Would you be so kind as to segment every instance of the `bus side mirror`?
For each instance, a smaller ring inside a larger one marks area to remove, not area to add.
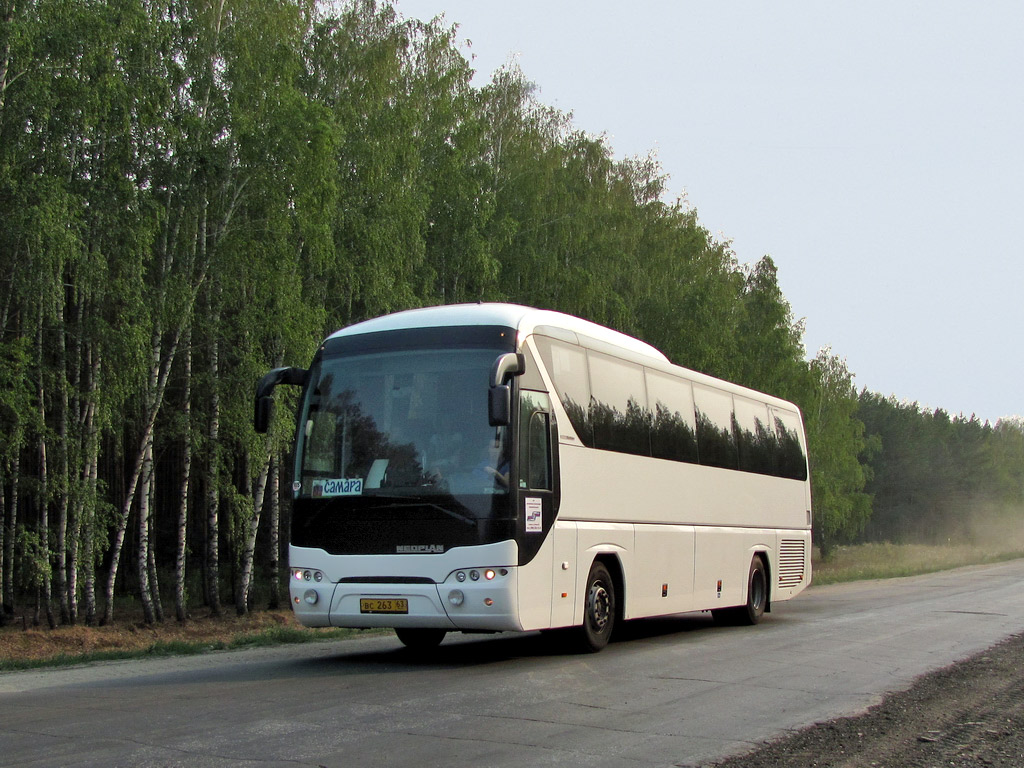
[[[511,387],[507,384],[495,386],[491,386],[488,393],[489,397],[489,411],[488,409],[489,423],[492,426],[508,426],[511,422]]]
[[[493,426],[508,426],[511,422],[511,387],[508,383],[512,377],[520,375],[525,371],[525,357],[520,353],[507,353],[498,357],[492,367],[489,392],[488,410],[489,424]]]
[[[274,408],[274,402],[271,396],[264,396],[255,399],[254,428],[257,433],[262,434],[266,433],[273,418]]]
[[[263,434],[267,432],[272,418],[274,405],[272,397],[273,391],[278,384],[305,386],[309,376],[309,370],[291,367],[283,367],[272,370],[261,378],[256,388],[254,415],[254,428],[257,433]]]

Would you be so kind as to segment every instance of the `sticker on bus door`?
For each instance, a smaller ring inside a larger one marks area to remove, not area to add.
[[[352,495],[362,495],[363,483],[362,477],[353,479],[317,479],[313,481],[312,488],[312,495],[314,498]]]
[[[527,497],[525,501],[526,525],[526,532],[543,532],[542,498],[537,497]]]

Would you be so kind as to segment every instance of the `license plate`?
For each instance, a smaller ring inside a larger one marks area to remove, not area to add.
[[[364,614],[408,614],[408,600],[403,598],[364,598],[360,600],[360,612]]]

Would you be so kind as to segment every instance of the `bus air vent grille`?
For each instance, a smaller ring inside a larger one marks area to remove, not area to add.
[[[801,540],[782,540],[780,546],[779,575],[779,587],[793,587],[802,583],[804,579],[805,567],[805,542]]]

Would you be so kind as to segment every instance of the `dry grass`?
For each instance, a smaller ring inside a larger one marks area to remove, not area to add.
[[[62,626],[52,630],[44,626],[33,627],[29,617],[16,616],[14,623],[0,629],[0,671],[33,667],[78,663],[94,660],[160,655],[202,653],[210,650],[285,643],[295,643],[352,636],[359,630],[323,629],[316,630],[301,627],[289,609],[273,611],[259,611],[242,618],[228,612],[218,618],[202,615],[180,623],[172,619],[153,625],[147,625],[136,617],[124,617],[104,627]],[[827,560],[814,560],[813,584],[907,576],[970,565],[1024,557],[1024,549],[1016,537],[1008,537],[999,546],[955,545],[942,546],[870,544],[837,548]]]
[[[1008,542],[1006,547],[981,546],[964,544],[936,546],[909,544],[878,543],[839,547],[825,560],[816,559],[813,564],[813,584],[825,584],[850,581],[910,576],[972,565],[996,562],[1024,557],[1024,548]]]
[[[73,663],[81,661],[139,656],[196,653],[219,649],[290,642],[302,642],[351,635],[353,631],[333,629],[317,630],[302,628],[288,609],[276,611],[259,611],[242,618],[230,613],[217,618],[206,616],[179,622],[172,619],[152,625],[129,619],[118,620],[106,626],[60,626],[53,630],[44,626],[32,627],[28,617],[17,616],[14,623],[0,629],[0,670]]]

